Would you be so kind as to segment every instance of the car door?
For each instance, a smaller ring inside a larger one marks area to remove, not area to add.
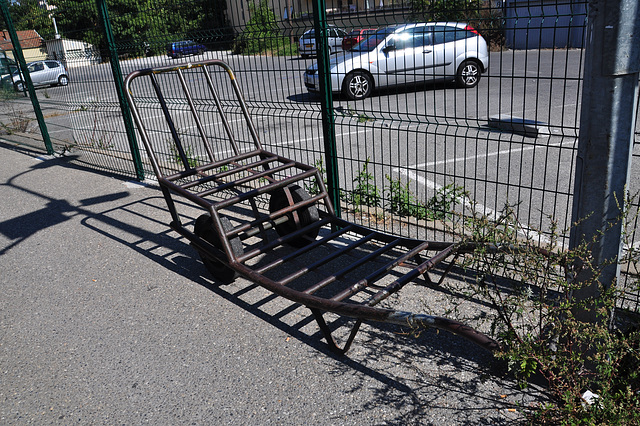
[[[59,62],[53,61],[45,61],[45,67],[47,74],[47,84],[54,84],[58,83],[58,77],[61,71]]]
[[[430,72],[428,68],[430,64],[433,60],[431,55],[432,51],[431,46],[431,33],[423,26],[408,29],[391,35],[387,41],[387,46],[382,49],[383,57],[379,58],[378,67],[381,71],[383,70],[385,77],[380,83],[388,85],[404,84],[424,80],[426,73]]]
[[[186,44],[186,49],[188,54],[192,55],[197,53],[197,44],[193,41],[188,41]]]
[[[434,49],[433,40],[433,35],[432,26],[420,26],[413,29],[413,43],[414,67],[411,81],[418,82],[427,81],[433,79],[435,71],[437,65],[437,61]]]
[[[30,64],[28,68],[29,73],[33,84],[36,85],[42,85],[46,83],[47,74],[45,70],[45,66],[43,62],[35,62]]]
[[[454,26],[435,25],[433,34],[434,40],[433,46],[434,62],[434,76],[439,79],[454,76],[456,72],[455,58],[464,50],[464,44],[456,43],[456,39],[460,36],[464,36],[463,32]]]

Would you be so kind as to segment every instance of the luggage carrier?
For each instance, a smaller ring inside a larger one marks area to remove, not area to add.
[[[348,350],[363,321],[390,323],[415,328],[437,328],[462,336],[490,351],[500,348],[495,340],[455,320],[382,307],[381,302],[421,276],[430,284],[429,271],[447,259],[449,263],[440,280],[449,272],[459,254],[474,250],[474,245],[403,238],[368,229],[337,217],[318,169],[263,149],[235,75],[229,65],[219,60],[208,60],[183,65],[144,69],[132,72],[125,78],[125,89],[135,122],[172,218],[170,227],[188,240],[199,254],[204,264],[219,283],[230,283],[239,275],[280,296],[308,307],[315,318],[331,350],[341,354]],[[323,315],[329,312],[356,320],[343,346],[339,348]],[[187,228],[193,222],[193,231]]]

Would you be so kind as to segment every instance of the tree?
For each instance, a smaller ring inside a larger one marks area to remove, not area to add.
[[[269,8],[267,0],[262,0],[258,3],[250,1],[248,7],[249,7],[250,19],[247,23],[245,28],[234,44],[233,49],[234,53],[254,54],[263,52],[270,49],[279,36],[279,31],[274,12]]]
[[[476,19],[479,15],[479,11],[482,5],[482,0],[411,0],[411,18],[417,21],[455,21],[466,22]]]
[[[450,21],[465,22],[480,32],[487,42],[491,50],[500,50],[504,45],[504,20],[502,16],[502,9],[492,7],[490,1],[486,0],[410,0],[411,10],[410,16],[411,20],[420,22],[435,21]]]
[[[162,51],[166,42],[179,39],[194,38],[202,42],[212,41],[211,30],[225,27],[224,11],[226,7],[223,0],[108,0],[107,5],[114,38],[119,52],[123,54],[139,55],[144,52],[147,45],[155,53]],[[55,14],[60,32],[67,37],[83,40],[105,50],[107,46],[103,36],[102,25],[98,17],[95,0],[49,0],[50,5],[56,5]]]
[[[102,31],[99,22],[96,5],[94,1],[82,0],[49,0],[49,5],[54,6],[53,13],[60,33],[67,38],[78,39],[96,46],[103,45],[102,38]]]
[[[17,31],[34,30],[45,39],[52,39],[55,33],[53,23],[49,11],[39,6],[38,0],[21,0],[18,2],[13,2],[9,4],[9,10],[15,27]]]

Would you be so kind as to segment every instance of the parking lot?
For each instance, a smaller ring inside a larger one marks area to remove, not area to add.
[[[361,101],[350,101],[334,95],[335,127],[341,186],[351,190],[354,179],[366,160],[380,190],[387,184],[386,176],[402,179],[419,198],[428,198],[445,185],[463,186],[470,196],[467,204],[484,213],[494,214],[508,204],[518,205],[524,222],[533,228],[544,230],[552,217],[567,227],[573,183],[572,176],[579,118],[581,50],[492,51],[489,69],[476,88],[463,90],[448,82],[384,89]],[[163,56],[122,61],[124,75],[136,69],[213,58],[226,60],[235,70],[261,139],[266,148],[312,164],[322,157],[323,146],[320,97],[307,93],[302,80],[303,71],[315,60],[292,57],[242,56],[221,52],[208,52],[204,55],[173,60]],[[45,110],[50,133],[55,139],[98,151],[113,151],[126,158],[129,148],[108,64],[72,68],[70,86],[37,90],[39,99]],[[534,137],[488,128],[488,118],[498,114],[538,121],[543,133]],[[636,185],[638,177],[634,174],[631,186]]]

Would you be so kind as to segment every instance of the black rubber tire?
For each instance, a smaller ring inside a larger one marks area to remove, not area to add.
[[[480,64],[474,60],[465,60],[459,65],[456,75],[456,82],[458,87],[467,89],[468,88],[472,88],[478,85],[481,77],[482,71]]]
[[[224,263],[210,258],[200,251],[198,251],[202,261],[209,272],[219,281],[223,284],[227,284],[232,282],[238,277],[238,273]],[[222,246],[219,236],[214,227],[212,219],[209,214],[204,214],[197,218],[194,227],[194,233],[201,238],[222,250]],[[235,237],[230,240],[231,247],[234,254],[238,256],[244,253],[242,242],[239,237]],[[232,228],[232,225],[228,218],[222,217],[221,222],[224,229],[228,230]]]
[[[286,222],[276,225],[275,229],[281,237],[285,236],[320,219],[318,209],[313,205],[305,207],[298,209],[297,213],[300,222],[297,226],[294,219],[293,212],[285,216],[289,219]],[[272,213],[287,207],[290,205],[284,189],[280,189],[270,194],[269,211]],[[319,229],[317,228],[297,238],[288,241],[289,245],[300,248],[306,246],[317,237]],[[311,197],[306,191],[297,185],[291,185],[287,187],[291,194],[292,200],[295,203],[307,200]]]
[[[60,75],[58,79],[58,84],[61,86],[67,86],[69,83],[69,77],[66,75]]]
[[[364,99],[372,93],[374,86],[373,78],[368,73],[361,71],[353,71],[345,77],[342,86],[342,93],[348,98],[352,100],[359,100]]]
[[[16,91],[20,92],[24,91],[25,87],[24,83],[22,81],[18,81],[14,83],[14,87]]]

